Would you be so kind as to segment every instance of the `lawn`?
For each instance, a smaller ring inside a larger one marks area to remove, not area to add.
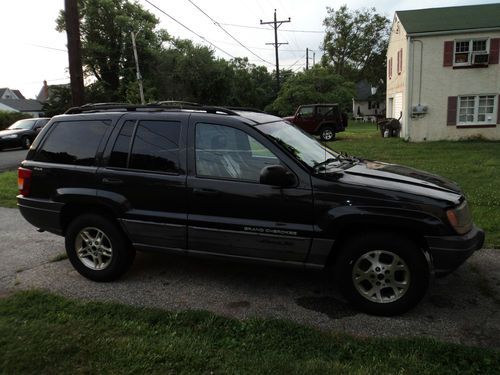
[[[16,195],[18,194],[17,181],[17,171],[10,172],[6,172],[0,173],[0,206],[13,208],[16,207]]]
[[[328,143],[332,149],[360,157],[405,165],[435,173],[455,181],[462,187],[471,205],[475,223],[486,231],[486,248],[500,248],[500,142],[493,142],[476,140],[470,141],[449,142],[445,141],[420,143],[409,143],[397,138],[382,138],[376,129],[375,124],[351,123],[346,132],[337,134],[338,141]]]
[[[500,353],[491,349],[475,348],[438,342],[430,339],[366,339],[324,332],[285,321],[253,319],[239,321],[199,311],[176,312],[130,307],[117,304],[73,301],[45,293],[32,291],[19,293],[0,300],[0,361],[3,373],[97,373],[234,374],[404,374],[494,374],[500,367]]]

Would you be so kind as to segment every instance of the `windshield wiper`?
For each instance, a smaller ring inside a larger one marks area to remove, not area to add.
[[[336,158],[328,158],[325,160],[319,163],[314,165],[314,169],[318,172],[321,168],[326,169],[326,166],[331,163],[340,161],[339,160],[339,157],[334,157]]]

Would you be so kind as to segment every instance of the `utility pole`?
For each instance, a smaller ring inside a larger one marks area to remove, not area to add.
[[[139,31],[136,35],[132,30],[131,35],[132,42],[136,68],[136,74],[139,87],[139,88],[141,103],[143,105],[145,104],[145,100],[144,96],[143,87],[142,77],[140,73],[138,57],[135,37],[138,35]]]
[[[315,64],[315,53],[314,51],[309,49],[310,48],[306,48],[306,70],[309,70],[309,59],[310,61],[309,53],[310,51],[313,52],[313,58],[312,56],[313,62],[313,67]]]
[[[315,56],[316,54],[313,50],[313,67],[315,64]]]
[[[70,76],[72,99],[73,106],[80,106],[84,104],[84,94],[83,73],[81,59],[81,48],[79,24],[78,5],[76,0],[65,0],[65,18],[68,47],[69,68]]]
[[[277,86],[277,90],[278,92],[280,88],[280,84],[279,61],[279,57],[278,50],[280,45],[289,44],[287,43],[278,43],[278,28],[284,23],[291,22],[291,18],[290,17],[286,20],[277,21],[277,19],[276,8],[274,11],[274,21],[264,22],[261,19],[259,24],[264,25],[269,24],[273,25],[275,37],[275,42],[273,43],[266,43],[266,45],[274,45],[275,49],[276,65],[276,74]]]

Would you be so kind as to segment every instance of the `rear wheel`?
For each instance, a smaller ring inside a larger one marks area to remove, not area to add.
[[[389,234],[371,234],[359,238],[355,238],[347,242],[343,247],[336,264],[335,272],[344,296],[360,309],[370,314],[390,316],[403,313],[414,307],[423,297],[428,287],[430,274],[429,265],[421,249],[414,243],[406,238]]]
[[[69,226],[66,233],[65,242],[66,250],[69,259],[74,267],[80,274],[89,279],[96,281],[111,281],[118,278],[129,269],[135,256],[135,252],[119,228],[110,220],[102,216],[94,214],[83,214],[75,219]]]
[[[320,136],[321,140],[326,141],[330,141],[335,139],[335,132],[333,128],[332,127],[324,126],[326,127],[322,127],[320,131]]]

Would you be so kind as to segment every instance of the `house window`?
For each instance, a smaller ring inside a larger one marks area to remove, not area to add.
[[[476,40],[467,40],[455,41],[454,58],[454,66],[479,65],[488,64],[489,54],[489,43],[488,39],[478,39]]]
[[[472,125],[476,124],[480,125],[485,124],[495,124],[496,121],[497,95],[477,95],[475,96],[460,96],[458,102],[458,125]]]

